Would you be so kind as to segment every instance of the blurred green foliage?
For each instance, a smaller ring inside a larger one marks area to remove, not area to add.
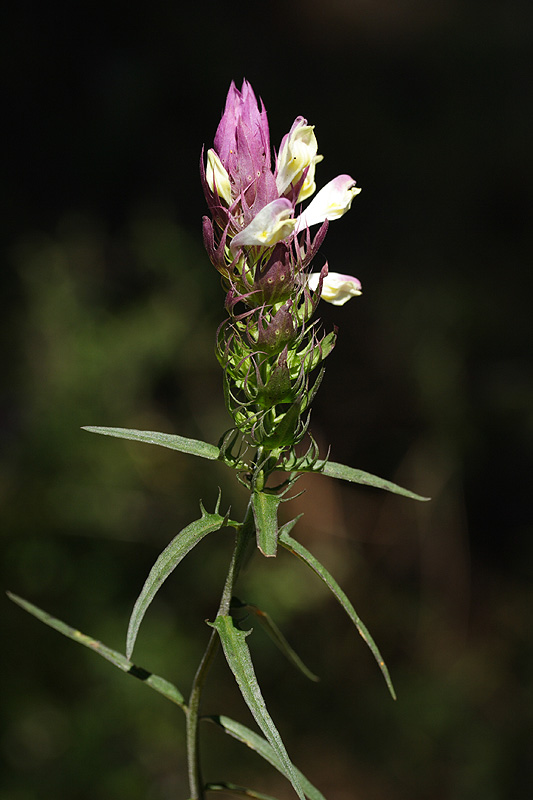
[[[329,798],[372,800],[526,800],[531,794],[533,692],[532,567],[533,369],[531,358],[532,15],[530,3],[450,2],[435,4],[340,3],[268,4],[282,58],[275,57],[263,4],[240,9],[176,5],[12,4],[2,26],[9,123],[2,219],[8,230],[3,277],[5,352],[2,368],[2,585],[121,651],[133,602],[155,558],[177,531],[198,516],[198,498],[211,508],[219,491],[237,514],[244,501],[241,489],[222,467],[159,448],[97,437],[79,429],[88,424],[157,429],[215,442],[228,425],[212,343],[223,314],[220,284],[201,248],[200,218],[204,210],[197,175],[200,145],[210,143],[229,81],[246,75],[266,102],[276,144],[299,112],[317,125],[324,181],[345,170],[365,189],[347,218],[331,226],[324,253],[333,269],[361,277],[365,294],[343,310],[323,308],[325,326],[340,325],[339,340],[313,411],[312,432],[335,459],[389,478],[435,499],[426,506],[312,475],[300,480],[307,493],[286,505],[285,514],[306,513],[294,532],[340,581],[386,657],[399,699],[392,704],[371,656],[342,613],[306,568],[282,552],[275,561],[255,558],[241,580],[241,598],[265,607],[321,682],[309,684],[283,661],[259,629],[248,639],[265,699],[295,762]],[[162,698],[38,623],[5,600],[2,609],[1,800],[164,800],[187,796],[181,713]],[[171,679],[186,694],[215,610],[232,542],[223,531],[189,555],[149,609],[135,653],[140,665]],[[204,733],[207,778],[233,780],[288,799],[289,789],[253,755],[209,727]],[[206,696],[205,712],[221,711],[250,724],[231,677],[220,660]],[[298,60],[290,83],[287,62],[302,51],[312,59]]]

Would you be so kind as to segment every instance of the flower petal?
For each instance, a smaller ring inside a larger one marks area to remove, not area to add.
[[[297,232],[314,225],[323,223],[326,219],[331,220],[341,217],[348,211],[355,196],[360,193],[361,189],[356,187],[355,182],[349,175],[339,175],[322,188],[303,213],[297,219]]]
[[[362,289],[360,281],[356,278],[352,276],[333,272],[329,272],[323,279],[321,298],[326,301],[334,305],[340,306],[345,304],[352,297],[362,295]],[[314,292],[318,286],[320,277],[320,273],[312,273],[309,277],[308,286]]]
[[[234,237],[230,246],[233,253],[238,247],[247,246],[255,246],[270,247],[291,235],[296,224],[296,220],[291,217],[293,210],[292,205],[288,199],[280,198],[264,206],[253,219],[250,224]]]

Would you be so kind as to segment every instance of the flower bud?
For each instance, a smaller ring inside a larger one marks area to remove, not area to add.
[[[295,335],[294,325],[292,315],[286,303],[267,323],[260,317],[258,325],[258,334],[257,343],[259,348],[271,353],[280,352]]]
[[[243,81],[241,92],[232,83],[228,92],[225,108],[214,139],[214,149],[228,175],[233,187],[234,196],[244,195],[247,207],[252,215],[278,196],[271,167],[269,127],[264,105],[259,106],[251,86],[247,81]]]
[[[231,202],[231,185],[228,173],[214,150],[210,149],[207,154],[207,164],[205,174],[207,183],[213,194],[217,195],[225,201],[228,206]]]
[[[272,304],[280,302],[290,297],[294,289],[294,266],[292,262],[292,255],[290,249],[285,242],[279,242],[272,250],[269,258],[260,262],[257,266],[253,285],[254,293],[252,297],[255,305]]]
[[[280,403],[292,403],[294,400],[294,388],[291,381],[290,372],[287,362],[287,347],[279,356],[273,368],[270,373],[268,380],[258,394],[258,400],[261,405],[266,408],[270,408]]]

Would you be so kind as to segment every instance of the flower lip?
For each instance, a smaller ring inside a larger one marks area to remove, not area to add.
[[[350,298],[362,295],[362,287],[360,281],[353,276],[334,272],[329,272],[323,279],[321,295],[322,299],[334,305],[340,306],[345,304]],[[320,273],[312,273],[309,277],[309,288],[314,291],[317,289],[320,279]]]
[[[342,217],[350,208],[354,198],[362,190],[356,186],[356,181],[347,174],[338,176],[323,187],[317,194],[298,219],[297,232],[327,220],[332,220]]]
[[[293,232],[297,221],[292,218],[293,208],[289,200],[284,198],[278,198],[262,208],[245,228],[233,238],[230,247],[233,252],[239,247],[248,246],[254,246],[269,247],[284,239],[288,238]]]

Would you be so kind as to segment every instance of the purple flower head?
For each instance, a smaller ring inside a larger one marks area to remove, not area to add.
[[[340,175],[322,188],[310,203],[305,203],[316,192],[315,169],[322,159],[313,127],[304,117],[298,116],[282,140],[273,167],[271,163],[269,128],[264,104],[258,101],[249,83],[244,79],[240,92],[232,81],[228,93],[224,111],[214,139],[214,146],[201,156],[201,178],[211,217],[204,220],[204,240],[212,262],[223,276],[225,288],[249,306],[283,302],[304,283],[296,277],[307,270],[325,235],[328,220],[335,220],[347,212],[359,191],[350,175]],[[323,225],[312,242],[309,233],[309,227]]]
[[[259,107],[251,85],[244,79],[241,92],[237,89],[233,81],[230,85],[223,114],[214,139],[214,147],[225,168],[231,173],[237,158],[238,146],[247,142],[253,156],[258,157],[259,163],[265,163],[270,170],[270,152],[269,131],[266,111],[262,103]]]
[[[232,81],[227,97],[225,108],[214,139],[214,149],[227,173],[230,181],[232,198],[245,197],[244,222],[248,222],[269,202],[278,196],[274,178],[271,171],[270,140],[267,114],[263,104],[259,105],[250,84],[244,79],[240,92]]]

